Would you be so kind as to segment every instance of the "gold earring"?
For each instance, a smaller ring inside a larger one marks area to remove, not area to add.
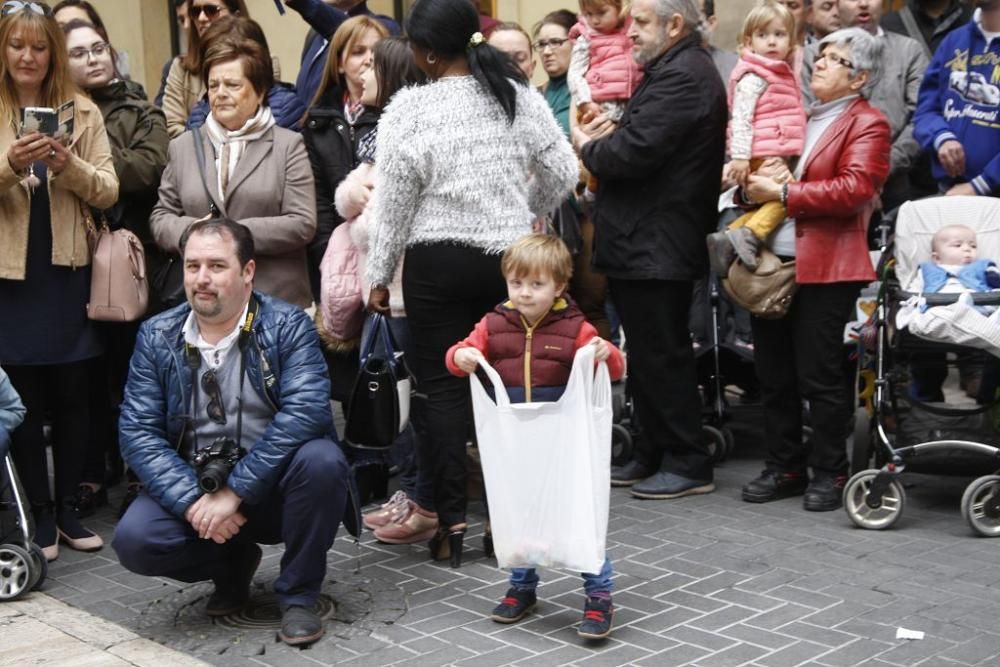
[[[426,61],[428,65],[433,65],[437,63],[437,57],[435,56],[431,53],[429,53],[425,58]]]

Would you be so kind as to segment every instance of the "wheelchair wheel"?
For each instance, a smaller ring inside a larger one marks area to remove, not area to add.
[[[973,530],[983,536],[992,537],[1000,536],[1000,475],[987,475],[976,479],[966,488],[961,501],[962,514]]]
[[[12,600],[16,599],[31,589],[34,564],[31,556],[28,551],[19,546],[12,544],[1,544],[0,549],[0,600]]]
[[[868,469],[853,475],[847,483],[843,492],[843,504],[849,518],[859,527],[872,530],[881,530],[891,527],[902,514],[906,502],[905,491],[897,479],[892,479],[876,506],[870,505],[869,498],[872,485],[880,470]]]
[[[35,574],[30,590],[40,590],[47,577],[48,562],[41,548],[36,544],[32,542],[29,550],[34,566],[33,570]]]
[[[872,421],[868,412],[864,407],[860,407],[855,411],[854,420],[853,442],[851,452],[850,471],[853,476],[871,467],[872,439],[871,435]]]
[[[631,460],[633,448],[633,440],[631,432],[625,427],[619,424],[612,424],[612,446],[611,459],[612,465],[623,465]]]
[[[710,425],[702,425],[702,435],[711,456],[713,462],[718,463],[722,462],[725,458],[727,454],[726,439],[722,431]]]

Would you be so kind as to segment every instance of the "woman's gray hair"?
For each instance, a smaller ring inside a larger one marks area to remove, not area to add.
[[[863,97],[868,98],[879,78],[881,69],[881,60],[883,48],[882,41],[863,29],[856,27],[852,27],[838,30],[828,35],[821,40],[818,46],[817,57],[829,46],[835,46],[847,48],[850,54],[850,60],[853,66],[849,72],[852,79],[858,76],[862,72],[868,72],[868,79],[860,92]]]
[[[699,6],[697,0],[656,0],[655,5],[655,12],[657,16],[661,21],[665,21],[675,14],[679,14],[683,18],[685,26],[693,32],[700,32],[699,27],[701,20],[701,16]]]

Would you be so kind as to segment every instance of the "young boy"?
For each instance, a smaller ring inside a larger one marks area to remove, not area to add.
[[[479,360],[485,358],[496,370],[502,379],[512,402],[555,401],[561,396],[568,381],[576,351],[587,344],[596,346],[595,360],[606,361],[612,381],[621,378],[624,372],[624,362],[621,352],[611,343],[598,337],[596,331],[573,302],[563,295],[572,272],[572,258],[563,242],[555,236],[534,234],[519,238],[504,254],[501,267],[507,283],[509,299],[482,318],[469,336],[449,349],[446,358],[448,369],[455,375],[464,376],[476,371]],[[599,573],[583,573],[586,602],[578,635],[588,639],[602,639],[610,635],[612,615],[612,568],[610,560],[606,559]],[[539,580],[534,568],[513,568],[509,591],[492,613],[492,619],[500,623],[514,623],[522,619],[536,604],[536,590]]]

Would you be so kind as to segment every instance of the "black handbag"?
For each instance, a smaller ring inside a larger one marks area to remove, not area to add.
[[[407,426],[409,419],[410,400],[414,383],[403,354],[393,336],[386,318],[380,314],[374,314],[372,321],[372,329],[362,350],[360,368],[349,401],[346,414],[345,437],[348,443],[356,447],[381,449],[390,447],[397,437]],[[381,341],[381,351],[377,348]]]

